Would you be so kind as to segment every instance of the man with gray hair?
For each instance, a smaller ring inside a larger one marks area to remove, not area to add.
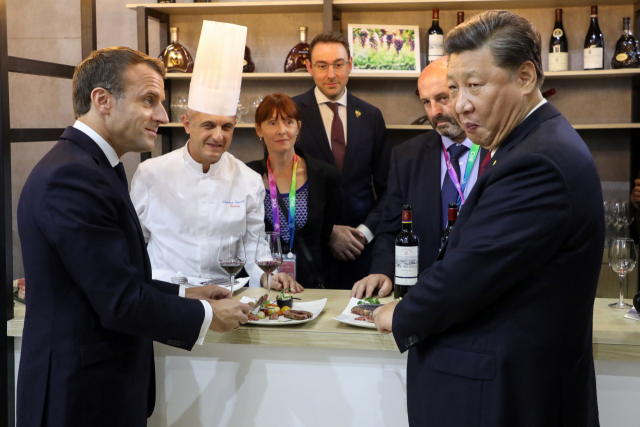
[[[418,282],[401,302],[388,304],[373,313],[378,330],[393,334],[401,352],[409,350],[407,384],[409,422],[411,426],[599,426],[592,348],[592,311],[603,251],[604,233],[601,186],[595,164],[584,142],[557,109],[543,99],[540,89],[543,80],[540,34],[525,18],[506,11],[488,11],[451,30],[444,44],[449,59],[448,79],[455,117],[472,141],[492,151],[480,169],[480,175],[462,210],[448,242],[431,268],[420,275]]]

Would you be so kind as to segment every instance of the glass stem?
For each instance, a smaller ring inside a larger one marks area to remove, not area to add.
[[[234,295],[234,289],[235,277],[234,275],[230,275],[230,284],[231,296],[233,299]]]
[[[623,284],[625,275],[619,275],[620,283],[620,287],[619,304],[621,307],[624,306],[623,289]]]
[[[271,274],[268,273],[267,276],[268,292],[268,296],[270,300],[270,280]]]

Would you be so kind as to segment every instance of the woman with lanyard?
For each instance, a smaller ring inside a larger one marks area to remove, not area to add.
[[[255,113],[256,132],[265,145],[268,154],[265,159],[248,163],[249,167],[262,175],[266,190],[265,203],[265,230],[280,232],[283,254],[283,263],[280,270],[293,275],[300,288],[330,288],[332,284],[325,284],[322,254],[329,252],[328,242],[340,212],[340,175],[337,168],[307,156],[296,144],[301,124],[298,108],[291,98],[281,93],[275,93],[264,98]]]

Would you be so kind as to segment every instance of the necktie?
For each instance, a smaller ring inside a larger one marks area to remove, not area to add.
[[[128,193],[128,183],[124,167],[122,162],[119,162],[118,165],[117,165],[113,168],[121,182],[127,191]]]
[[[478,173],[478,177],[479,177],[483,174],[491,159],[492,158],[491,153],[492,152],[488,152],[480,166],[479,172]]]
[[[457,203],[458,196],[458,192],[448,172],[446,172],[442,187],[441,196],[442,209],[443,229],[447,228],[446,227],[448,216],[448,207],[449,203]],[[452,144],[447,150],[449,154],[451,163],[454,170],[459,181],[461,180],[460,169],[460,159],[469,149],[465,146],[461,144]]]
[[[341,172],[343,168],[346,148],[346,145],[344,133],[344,128],[338,112],[339,103],[330,102],[326,104],[333,111],[334,115],[331,127],[331,146],[335,161],[336,164]]]

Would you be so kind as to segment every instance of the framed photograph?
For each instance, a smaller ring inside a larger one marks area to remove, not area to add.
[[[353,71],[365,73],[396,72],[403,73],[415,73],[421,71],[420,57],[419,26],[390,25],[348,24],[348,36],[353,62]]]

